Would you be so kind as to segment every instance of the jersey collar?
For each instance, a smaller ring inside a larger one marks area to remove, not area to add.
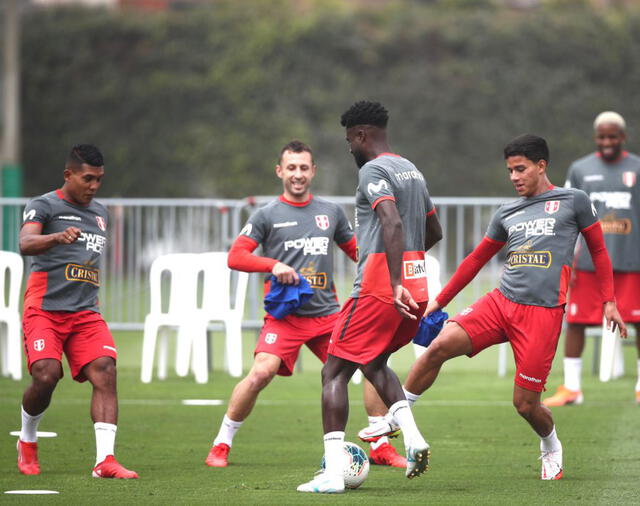
[[[389,152],[383,152],[376,156],[376,158],[384,156],[390,156],[394,157],[401,158],[401,156],[397,154]]]
[[[297,207],[303,207],[308,205],[311,201],[314,195],[310,194],[309,193],[309,197],[306,201],[302,202],[296,202],[288,200],[284,195],[283,193],[279,198],[280,201],[286,204]]]

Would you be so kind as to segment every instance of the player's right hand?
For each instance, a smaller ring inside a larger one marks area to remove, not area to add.
[[[78,227],[70,226],[63,231],[56,234],[57,235],[56,239],[59,244],[70,244],[76,241],[80,236],[82,232]]]
[[[430,314],[435,311],[441,309],[441,306],[436,299],[433,300],[429,301],[427,307],[423,316],[426,318]]]
[[[606,326],[608,330],[615,331],[616,327],[619,329],[621,338],[627,338],[628,334],[626,326],[620,315],[615,302],[609,301],[604,304],[604,316],[606,320]]]
[[[291,267],[281,262],[279,262],[274,265],[271,272],[277,279],[280,283],[285,284],[292,284],[297,285],[299,282],[299,276],[297,272]]]

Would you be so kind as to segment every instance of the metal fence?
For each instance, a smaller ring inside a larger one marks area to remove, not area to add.
[[[139,330],[149,309],[150,298],[148,280],[150,264],[160,254],[187,252],[226,251],[253,210],[275,197],[261,196],[242,200],[210,199],[99,199],[108,209],[110,218],[106,253],[102,258],[103,281],[100,296],[103,315],[114,330]],[[476,198],[445,197],[434,198],[445,237],[431,252],[440,262],[442,280],[446,281],[466,254],[481,240],[491,217],[499,205],[509,199],[505,198]],[[23,209],[28,199],[20,198],[1,198],[0,203],[0,221],[3,225],[2,249],[16,251]],[[452,305],[452,311],[467,304],[495,285],[500,272],[501,258],[493,257],[490,263]],[[341,301],[348,295],[356,266],[336,247],[335,266],[336,284]],[[262,275],[254,274],[250,279],[246,305],[246,321],[255,321],[262,319]],[[354,212],[354,197],[325,197],[343,206],[352,223]]]

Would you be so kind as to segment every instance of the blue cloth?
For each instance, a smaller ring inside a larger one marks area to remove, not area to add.
[[[300,281],[298,285],[280,283],[275,276],[271,276],[270,281],[270,292],[265,296],[264,303],[264,309],[276,319],[281,319],[293,312],[309,300],[313,295],[313,290],[306,279],[300,275]]]
[[[439,309],[429,314],[426,318],[422,318],[416,335],[413,339],[413,343],[417,344],[424,347],[428,347],[430,343],[434,340],[441,330],[445,322],[448,318],[448,314]]]

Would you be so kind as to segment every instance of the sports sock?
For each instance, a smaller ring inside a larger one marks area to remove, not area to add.
[[[344,461],[344,441],[345,431],[334,431],[325,434],[324,437],[325,465],[325,474],[342,476]]]
[[[550,434],[545,437],[540,437],[540,450],[545,452],[550,451],[556,451],[562,448],[561,444],[556,434],[555,425],[554,425],[552,430]]]
[[[403,385],[403,391],[406,398],[409,402],[409,406],[412,407],[416,401],[420,398],[421,394],[414,394],[405,389]]]
[[[114,455],[114,449],[117,426],[113,424],[100,422],[95,422],[94,426],[96,441],[96,465],[100,463],[109,455]]]
[[[637,374],[638,378],[635,389],[636,391],[640,391],[640,359],[638,359],[637,364]],[[637,336],[636,339],[640,339],[640,336]]]
[[[389,409],[390,412],[398,423],[404,434],[405,446],[409,446],[409,443],[415,444],[422,443],[424,440],[417,427],[408,400],[401,400],[393,404]]]
[[[244,421],[236,421],[232,420],[225,414],[219,430],[218,434],[213,442],[213,446],[222,443],[226,444],[230,447],[232,446],[232,442],[235,435],[242,425]]]
[[[581,391],[581,382],[582,360],[581,358],[573,358],[565,357],[563,362],[564,366],[564,386],[571,391]]]
[[[20,436],[20,440],[24,442],[37,442],[37,429],[41,419],[44,414],[44,411],[37,415],[31,415],[25,411],[23,407],[21,407],[21,416],[22,422]]]

